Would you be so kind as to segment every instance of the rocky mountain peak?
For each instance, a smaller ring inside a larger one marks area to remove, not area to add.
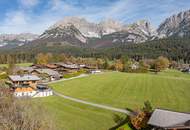
[[[190,36],[189,31],[190,33],[190,10],[186,10],[188,11],[184,11],[174,15],[168,18],[159,26],[158,30],[157,30],[160,37],[163,38],[161,37],[177,36]]]
[[[78,17],[65,17],[64,19],[58,22],[48,29],[51,29],[57,27],[64,28],[62,27],[73,25],[79,30],[80,30],[80,31],[84,36],[89,37],[99,37],[100,29],[98,25],[94,23],[88,22],[86,19]]]
[[[149,21],[145,20],[142,20],[138,21],[132,24],[130,24],[126,26],[125,26],[124,30],[129,32],[132,33],[140,35],[144,35],[146,37],[151,37],[156,35],[156,31],[150,23]]]
[[[70,40],[72,40],[73,44],[76,44],[77,42],[77,41],[81,43],[86,43],[86,37],[82,35],[80,31],[72,24],[67,24],[67,26],[58,26],[51,29],[46,30],[41,36],[40,34],[39,40],[48,41],[53,41],[62,42]]]
[[[106,19],[102,21],[98,24],[100,26],[101,30],[100,30],[103,36],[104,35],[105,35],[113,33],[117,31],[121,31],[123,27],[123,25],[118,21],[111,19]]]

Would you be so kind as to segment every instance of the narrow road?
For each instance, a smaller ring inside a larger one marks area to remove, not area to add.
[[[81,78],[89,76],[88,74],[81,74],[81,75],[74,77],[66,79],[63,78],[63,79],[52,81],[45,83],[43,84],[50,84],[64,81],[68,81],[69,80]]]
[[[113,111],[122,113],[126,114],[130,116],[131,115],[133,115],[130,111],[123,109],[113,107],[105,105],[98,104],[90,102],[89,102],[75,98],[68,96],[66,96],[57,92],[54,91],[54,95],[61,97],[65,99],[71,100],[71,101],[79,103],[88,105],[99,108]]]

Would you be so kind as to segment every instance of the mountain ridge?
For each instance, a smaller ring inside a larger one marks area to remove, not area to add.
[[[77,17],[65,17],[64,19],[57,22],[46,30],[39,36],[33,40],[28,41],[32,44],[44,42],[54,44],[52,43],[69,44],[75,46],[82,47],[80,46],[89,47],[106,47],[113,46],[119,44],[139,44],[143,42],[170,37],[190,37],[190,9],[171,16],[166,19],[161,23],[157,29],[153,27],[149,21],[145,20],[140,20],[134,23],[130,24],[125,24],[115,20],[109,19],[95,23],[87,21],[85,18]],[[1,36],[0,39],[1,41]]]

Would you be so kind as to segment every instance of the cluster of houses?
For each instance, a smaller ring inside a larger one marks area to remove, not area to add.
[[[62,79],[64,74],[73,73],[79,71],[80,69],[84,69],[90,73],[95,74],[95,73],[99,73],[102,71],[96,69],[95,67],[89,67],[85,65],[81,65],[69,63],[55,63],[53,64],[39,65],[35,65],[35,64],[29,67],[16,67],[14,71],[15,74],[13,75],[9,75],[10,85],[11,89],[16,97],[24,97],[22,96],[31,97],[43,97],[53,95],[53,93],[51,89],[46,85],[46,83],[57,80]]]

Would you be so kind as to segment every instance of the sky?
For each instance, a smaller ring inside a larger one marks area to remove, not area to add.
[[[63,19],[67,16],[74,16],[83,17],[92,22],[98,22],[102,20],[109,19],[117,20],[122,23],[129,24],[135,22],[139,20],[147,20],[151,22],[155,28],[156,27],[168,17],[179,12],[184,11],[190,9],[190,0],[0,0],[0,34],[5,33],[24,33],[28,32],[33,33],[40,34],[49,27],[54,24],[58,21]]]

